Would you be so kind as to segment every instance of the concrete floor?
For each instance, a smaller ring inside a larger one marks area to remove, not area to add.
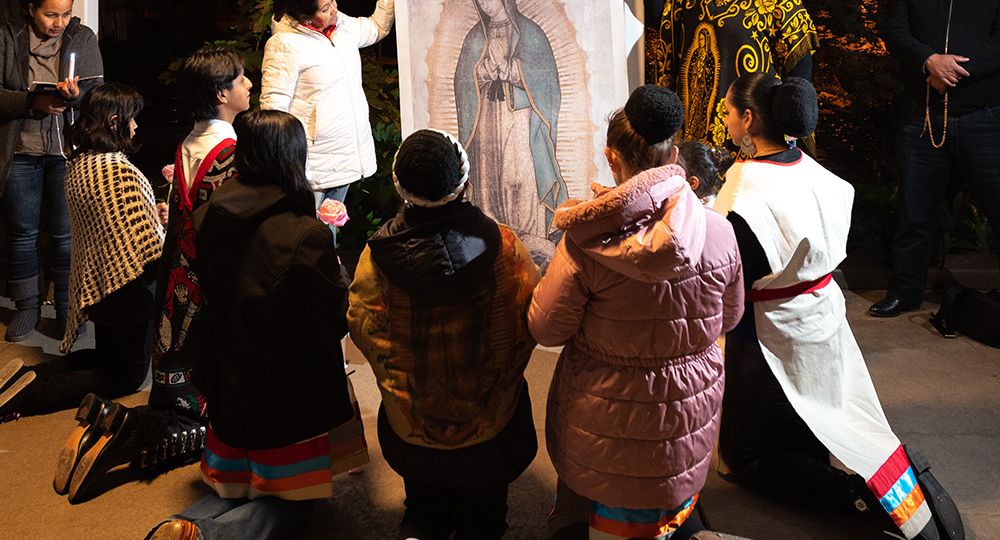
[[[926,303],[923,310],[896,319],[878,320],[863,315],[869,303],[881,296],[881,291],[847,293],[849,318],[866,357],[889,420],[903,442],[917,444],[932,462],[936,475],[953,496],[964,516],[968,538],[1000,539],[1000,351],[964,338],[944,340],[927,323],[927,314],[936,307]],[[72,506],[50,488],[57,452],[74,424],[71,410],[45,416],[26,418],[0,427],[0,539],[141,539],[152,525],[205,495],[196,466],[188,466],[151,479],[132,481],[127,471],[110,475],[107,492],[91,501]],[[373,429],[379,396],[371,373],[357,350],[349,344],[348,357],[358,367],[352,378],[364,413],[372,461],[363,474],[336,478],[336,497],[314,506],[309,524],[296,538],[388,539],[394,535],[402,507],[402,481],[384,464]],[[726,483],[712,473],[699,503],[709,526],[734,538],[806,540],[890,538],[853,517],[783,506]],[[553,496],[554,472],[545,453],[542,427],[545,396],[557,356],[552,352],[537,350],[527,371],[541,451],[529,470],[510,487],[509,539],[546,539],[545,518]],[[15,356],[37,363],[56,351],[56,341],[43,335],[53,324],[50,311],[39,332],[20,344],[0,343],[0,365]],[[147,394],[142,392],[121,400],[128,405],[144,404]],[[0,320],[9,320],[11,306],[0,304]]]

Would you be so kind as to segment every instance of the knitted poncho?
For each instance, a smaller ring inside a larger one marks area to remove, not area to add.
[[[59,349],[65,353],[72,347],[78,335],[79,327],[87,321],[86,308],[95,304],[141,275],[146,264],[159,258],[163,249],[164,231],[157,218],[152,188],[142,173],[121,153],[86,153],[73,158],[69,164],[65,180],[65,189],[71,228],[71,274],[69,287],[70,301],[66,333]]]

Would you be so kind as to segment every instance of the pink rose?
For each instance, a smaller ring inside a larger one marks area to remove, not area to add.
[[[317,213],[317,218],[324,223],[337,227],[341,227],[349,221],[349,218],[345,204],[335,199],[325,199]]]
[[[175,166],[174,164],[170,164],[163,167],[162,166],[161,173],[165,179],[169,182],[173,182],[174,178],[174,174]]]

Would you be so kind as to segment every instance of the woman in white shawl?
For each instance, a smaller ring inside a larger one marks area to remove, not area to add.
[[[746,157],[730,169],[714,207],[733,223],[744,265],[747,303],[743,321],[727,336],[726,359],[727,380],[720,437],[720,455],[732,471],[726,478],[746,487],[788,500],[808,500],[828,508],[841,507],[873,512],[884,510],[907,539],[965,538],[961,520],[952,500],[930,473],[928,462],[911,447],[903,447],[889,426],[859,348],[845,317],[845,298],[830,274],[845,257],[853,200],[853,187],[798,150],[793,142],[814,132],[818,116],[816,92],[809,82],[796,78],[779,79],[760,74],[741,77],[732,84],[726,97],[728,134]]]

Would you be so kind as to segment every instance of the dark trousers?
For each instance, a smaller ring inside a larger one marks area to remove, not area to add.
[[[1000,105],[982,109],[950,119],[945,147],[938,149],[933,148],[927,135],[921,136],[923,129],[923,113],[919,111],[908,112],[899,137],[901,147],[899,153],[902,181],[900,220],[893,243],[892,254],[893,278],[888,289],[888,294],[908,304],[920,303],[925,288],[933,234],[939,209],[944,198],[951,178],[960,177],[966,181],[979,208],[987,216],[995,236],[1000,232]],[[931,115],[936,137],[940,138],[943,119],[939,114]]]
[[[37,156],[15,155],[12,159],[2,202],[2,209],[7,227],[7,245],[9,261],[9,279],[16,280],[32,278],[38,274],[38,241],[44,208],[53,256],[53,269],[68,275],[70,264],[70,226],[64,188],[66,161],[62,156]]]
[[[733,472],[726,478],[744,487],[786,502],[805,503],[828,508],[846,508],[854,502],[852,476],[830,465],[829,453],[793,408],[762,354],[753,324],[752,310],[735,331],[727,335],[726,350],[726,379],[719,443],[720,454]]]
[[[400,528],[400,539],[413,537],[423,540],[448,540],[454,532],[454,540],[497,540],[502,538],[508,526],[506,520],[508,486],[462,491],[449,491],[430,485],[404,480],[405,492],[405,512]]]
[[[152,293],[146,280],[140,277],[87,309],[95,328],[95,348],[74,351],[62,357],[35,366],[36,380],[27,387],[25,399],[21,412],[25,415],[45,414],[78,406],[83,397],[92,392],[104,398],[113,399],[136,392],[144,381],[149,367],[149,349],[147,335],[152,304]]]

